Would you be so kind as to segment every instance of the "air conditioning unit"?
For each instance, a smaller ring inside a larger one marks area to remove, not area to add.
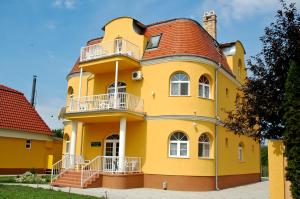
[[[136,71],[132,72],[132,80],[142,80],[143,76],[142,77],[142,72],[140,71]]]

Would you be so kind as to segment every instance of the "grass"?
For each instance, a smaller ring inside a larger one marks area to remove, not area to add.
[[[16,181],[15,182],[15,177],[13,176],[0,176],[0,183],[15,183]]]
[[[98,197],[80,195],[78,194],[70,194],[66,192],[50,190],[51,189],[34,188],[22,186],[14,185],[0,185],[0,199],[27,199],[31,198],[40,199],[38,198],[47,199],[95,199]],[[103,196],[102,199],[104,199]]]

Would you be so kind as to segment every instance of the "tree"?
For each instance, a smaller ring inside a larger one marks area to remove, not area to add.
[[[250,58],[247,63],[249,72],[252,74],[247,80],[240,90],[240,95],[236,97],[235,110],[228,111],[228,117],[224,122],[226,127],[238,134],[248,135],[259,140],[274,138],[282,138],[285,128],[283,119],[284,111],[283,101],[284,103],[285,83],[289,68],[289,64],[290,60],[294,60],[299,63],[300,56],[300,17],[294,3],[288,5],[282,0],[281,1],[282,9],[277,11],[275,21],[265,28],[265,34],[260,39],[263,45],[262,50],[258,55]]]
[[[64,135],[63,129],[53,129],[52,132],[53,133],[55,137],[62,138],[63,138],[63,133]]]
[[[285,148],[285,155],[287,158],[287,163],[286,174],[287,180],[291,181],[291,188],[292,194],[294,198],[300,198],[300,63],[291,62],[289,71],[285,85],[284,108],[285,112],[284,116],[285,130],[284,134]]]

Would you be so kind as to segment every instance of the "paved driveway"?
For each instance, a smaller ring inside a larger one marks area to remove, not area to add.
[[[72,188],[71,192],[85,195],[98,196],[103,196],[107,195],[108,199],[170,199],[267,199],[269,195],[268,185],[268,181],[266,181],[257,183],[238,187],[226,189],[218,191],[198,192],[190,192],[163,190],[145,188],[141,188],[122,190],[118,189],[98,188],[80,189],[76,188]],[[55,187],[52,189],[68,192],[70,188],[59,188]],[[48,189],[51,187],[48,185],[38,185],[42,188]],[[36,187],[36,185],[23,185],[28,186]]]

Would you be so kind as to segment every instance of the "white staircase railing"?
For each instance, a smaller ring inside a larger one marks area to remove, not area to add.
[[[82,156],[74,155],[63,155],[62,159],[52,165],[51,178],[51,183],[61,175],[68,170],[73,169],[75,169],[76,165],[83,164],[84,164],[84,159]]]
[[[102,157],[98,156],[96,157],[84,166],[82,167],[81,172],[81,187],[92,177],[98,173],[102,170],[101,165],[102,167],[101,158]]]

